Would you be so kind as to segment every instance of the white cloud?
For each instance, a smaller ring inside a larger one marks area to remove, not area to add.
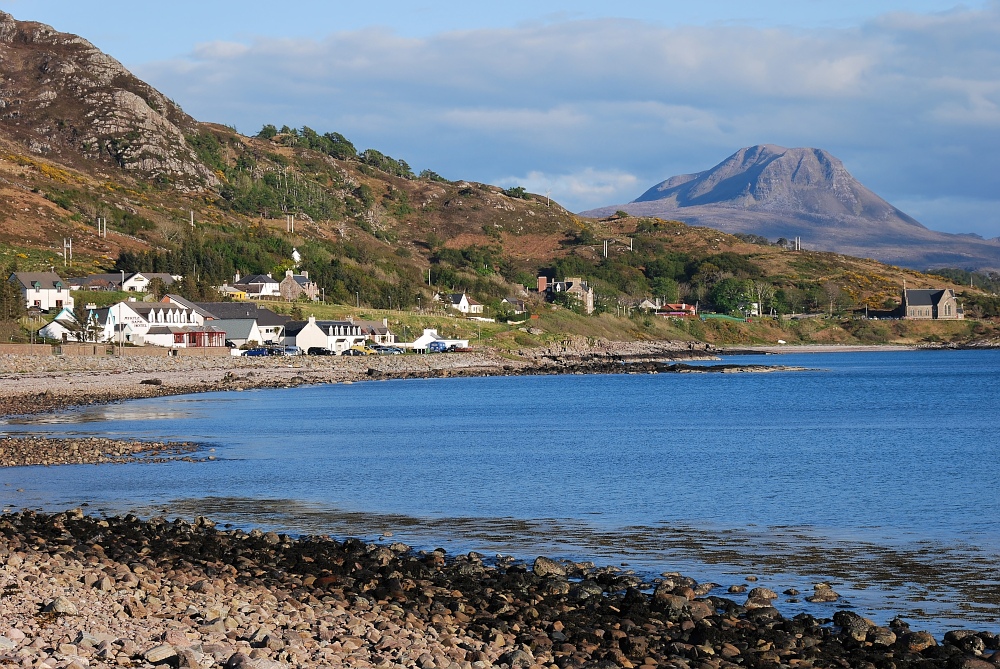
[[[579,207],[580,210],[632,198],[631,194],[641,187],[639,180],[635,175],[614,170],[609,171],[587,168],[571,174],[556,174],[532,171],[521,177],[509,176],[496,179],[496,184],[508,187],[523,185],[528,191],[544,195],[548,194],[557,202],[576,201],[588,206]]]
[[[383,28],[338,32],[321,39],[273,40],[205,44],[182,60],[150,64],[138,71],[198,118],[233,124],[248,133],[268,122],[340,131],[361,147],[373,147],[454,179],[491,180],[502,174],[552,180],[553,196],[573,211],[626,201],[670,175],[707,169],[743,146],[762,142],[828,149],[871,189],[914,202],[918,197],[996,199],[996,176],[1000,167],[1000,2],[982,9],[920,15],[899,13],[849,28],[778,29],[728,25],[666,27],[633,20],[556,21],[508,28],[459,31],[422,38],[403,37]],[[962,222],[943,208],[930,208],[920,220],[931,227],[952,227]]]

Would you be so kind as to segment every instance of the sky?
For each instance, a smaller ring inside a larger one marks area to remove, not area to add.
[[[277,2],[215,0],[136,3],[132,0],[0,0],[0,10],[85,37],[201,120],[222,123],[254,135],[266,123],[341,132],[360,149],[372,148],[450,179],[479,181],[546,194],[573,211],[629,202],[666,177],[708,170],[742,147],[763,144],[826,149],[867,187],[931,229],[1000,238],[1000,0],[841,0],[675,1],[509,0],[503,3],[307,0]]]

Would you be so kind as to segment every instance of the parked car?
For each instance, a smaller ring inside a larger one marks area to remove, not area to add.
[[[400,348],[392,346],[386,346],[384,345],[375,347],[376,352],[381,355],[398,355],[403,353],[403,350]]]
[[[352,347],[351,346],[351,350],[359,351],[362,355],[374,355],[378,352],[374,349],[364,345],[356,345]]]
[[[281,350],[279,354],[287,356],[294,356],[301,355],[302,351],[299,347],[295,346],[284,346]]]
[[[367,354],[357,349],[352,348],[342,352],[341,355],[348,356],[363,356]]]
[[[267,356],[271,355],[271,351],[269,349],[262,347],[258,347],[256,348],[248,349],[242,354],[245,356],[252,357],[263,356]]]
[[[333,351],[327,348],[323,347],[311,347],[306,350],[307,355],[314,356],[328,356],[335,355]]]
[[[444,342],[440,341],[431,341],[427,347],[427,351],[431,353],[441,353],[447,351],[448,347]]]

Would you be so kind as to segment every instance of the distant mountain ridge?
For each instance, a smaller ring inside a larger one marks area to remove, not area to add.
[[[931,231],[859,183],[836,157],[819,148],[787,148],[768,144],[743,148],[709,170],[693,174],[674,176],[656,185],[630,203],[581,212],[584,216],[605,217],[621,209],[633,215],[675,219],[732,233],[753,233],[772,239],[801,237],[808,248],[833,251],[919,269],[944,266],[981,269],[1000,267],[1000,242],[967,236]]]

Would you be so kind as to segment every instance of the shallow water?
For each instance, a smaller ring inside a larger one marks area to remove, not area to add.
[[[150,399],[7,423],[3,430],[202,441],[215,448],[216,462],[18,468],[0,472],[0,505],[55,510],[87,502],[93,511],[192,516],[202,514],[240,526],[266,526],[292,532],[378,537],[384,533],[417,546],[513,554],[528,559],[544,554],[628,565],[648,575],[672,569],[729,586],[752,574],[777,592],[792,586],[809,595],[815,582],[830,582],[845,598],[835,605],[781,604],[782,609],[828,615],[845,604],[882,622],[898,614],[932,631],[956,627],[996,629],[1000,621],[1000,496],[993,481],[998,442],[994,426],[1000,411],[1000,351],[918,351],[902,352],[740,357],[726,362],[801,365],[816,371],[757,374],[597,375],[394,381]]]

